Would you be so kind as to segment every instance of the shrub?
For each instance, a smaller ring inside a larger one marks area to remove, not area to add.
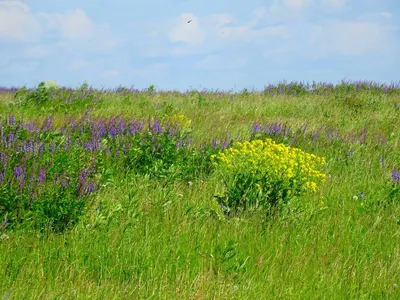
[[[318,184],[325,180],[326,175],[317,170],[325,164],[325,159],[314,155],[306,153],[299,149],[286,146],[282,144],[276,144],[272,139],[266,139],[265,141],[257,140],[250,142],[237,142],[234,146],[223,151],[211,157],[216,168],[217,174],[223,179],[225,190],[222,195],[217,196],[221,205],[225,207],[229,210],[245,210],[251,208],[270,208],[287,202],[293,197],[299,195],[304,192],[317,190]]]

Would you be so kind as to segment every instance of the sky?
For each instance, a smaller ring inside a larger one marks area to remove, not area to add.
[[[0,0],[0,86],[35,86],[42,81],[53,80],[63,86],[77,87],[86,82],[94,88],[134,87],[141,90],[154,84],[157,90],[217,89],[222,90],[261,89],[266,85],[284,81],[321,82],[339,83],[342,79],[353,80],[371,80],[384,83],[400,81],[400,0],[212,0],[167,0],[125,1],[85,0],[28,0],[22,1]]]

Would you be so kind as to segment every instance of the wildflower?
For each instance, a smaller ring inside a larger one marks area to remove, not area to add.
[[[17,180],[21,175],[22,177],[23,171],[23,170],[21,166],[18,165],[14,167],[14,175]]]
[[[38,184],[44,184],[46,176],[45,172],[43,172],[45,171],[41,169],[38,176],[37,181]]]
[[[260,189],[264,183],[269,186],[274,185],[276,189],[290,190],[294,188],[294,192],[305,191],[317,191],[318,183],[325,181],[326,175],[317,170],[321,166],[325,164],[325,159],[321,157],[303,152],[302,150],[275,143],[272,139],[266,139],[265,141],[257,140],[250,142],[238,142],[234,144],[232,148],[223,150],[218,154],[210,157],[215,166],[228,178],[235,174],[245,174],[253,183],[252,188]]]
[[[46,80],[48,81],[44,82],[44,87],[47,88],[58,88],[59,86],[59,85],[56,81],[50,80]]]
[[[400,171],[398,171],[394,169],[392,171],[392,181],[396,183],[400,183]]]

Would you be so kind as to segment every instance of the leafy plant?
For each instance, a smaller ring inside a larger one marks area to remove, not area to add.
[[[317,170],[325,163],[324,159],[311,154],[306,153],[299,149],[286,146],[282,144],[276,144],[272,139],[266,139],[265,141],[257,140],[250,142],[238,142],[232,147],[212,156],[218,174],[223,181],[225,189],[224,194],[216,196],[222,205],[229,210],[246,210],[252,208],[270,208],[289,201],[293,197],[307,191],[316,191],[319,183],[325,181],[325,175]]]

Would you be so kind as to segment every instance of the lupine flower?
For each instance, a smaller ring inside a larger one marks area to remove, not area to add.
[[[10,115],[9,118],[9,124],[10,126],[14,125],[15,121],[15,116],[14,115]]]
[[[32,132],[34,131],[35,127],[34,123],[32,122],[30,123],[29,123],[26,125],[27,131]]]
[[[8,136],[8,143],[11,145],[14,141],[14,134],[12,133],[11,132]]]
[[[45,182],[46,175],[44,170],[42,169],[41,169],[38,176],[37,181],[38,184],[44,184]]]
[[[52,124],[53,118],[54,117],[50,117],[46,119],[43,124],[43,128],[47,131],[50,130]]]
[[[255,122],[253,124],[253,133],[257,133],[261,131],[261,127],[259,123]]]
[[[113,124],[109,129],[110,136],[113,138],[115,138],[117,134],[117,130],[115,126]]]
[[[92,183],[90,183],[86,185],[84,189],[84,192],[88,195],[89,195],[94,192],[95,188],[95,185]]]
[[[7,162],[6,155],[3,153],[1,153],[1,160],[3,165],[3,169],[4,171],[6,170]]]
[[[394,169],[392,171],[392,181],[396,183],[400,183],[400,171],[398,171]]]
[[[21,175],[22,177],[23,171],[22,167],[18,165],[19,166],[15,166],[14,169],[14,175],[17,180]]]
[[[216,149],[217,145],[217,139],[214,138],[212,142],[212,148]]]

